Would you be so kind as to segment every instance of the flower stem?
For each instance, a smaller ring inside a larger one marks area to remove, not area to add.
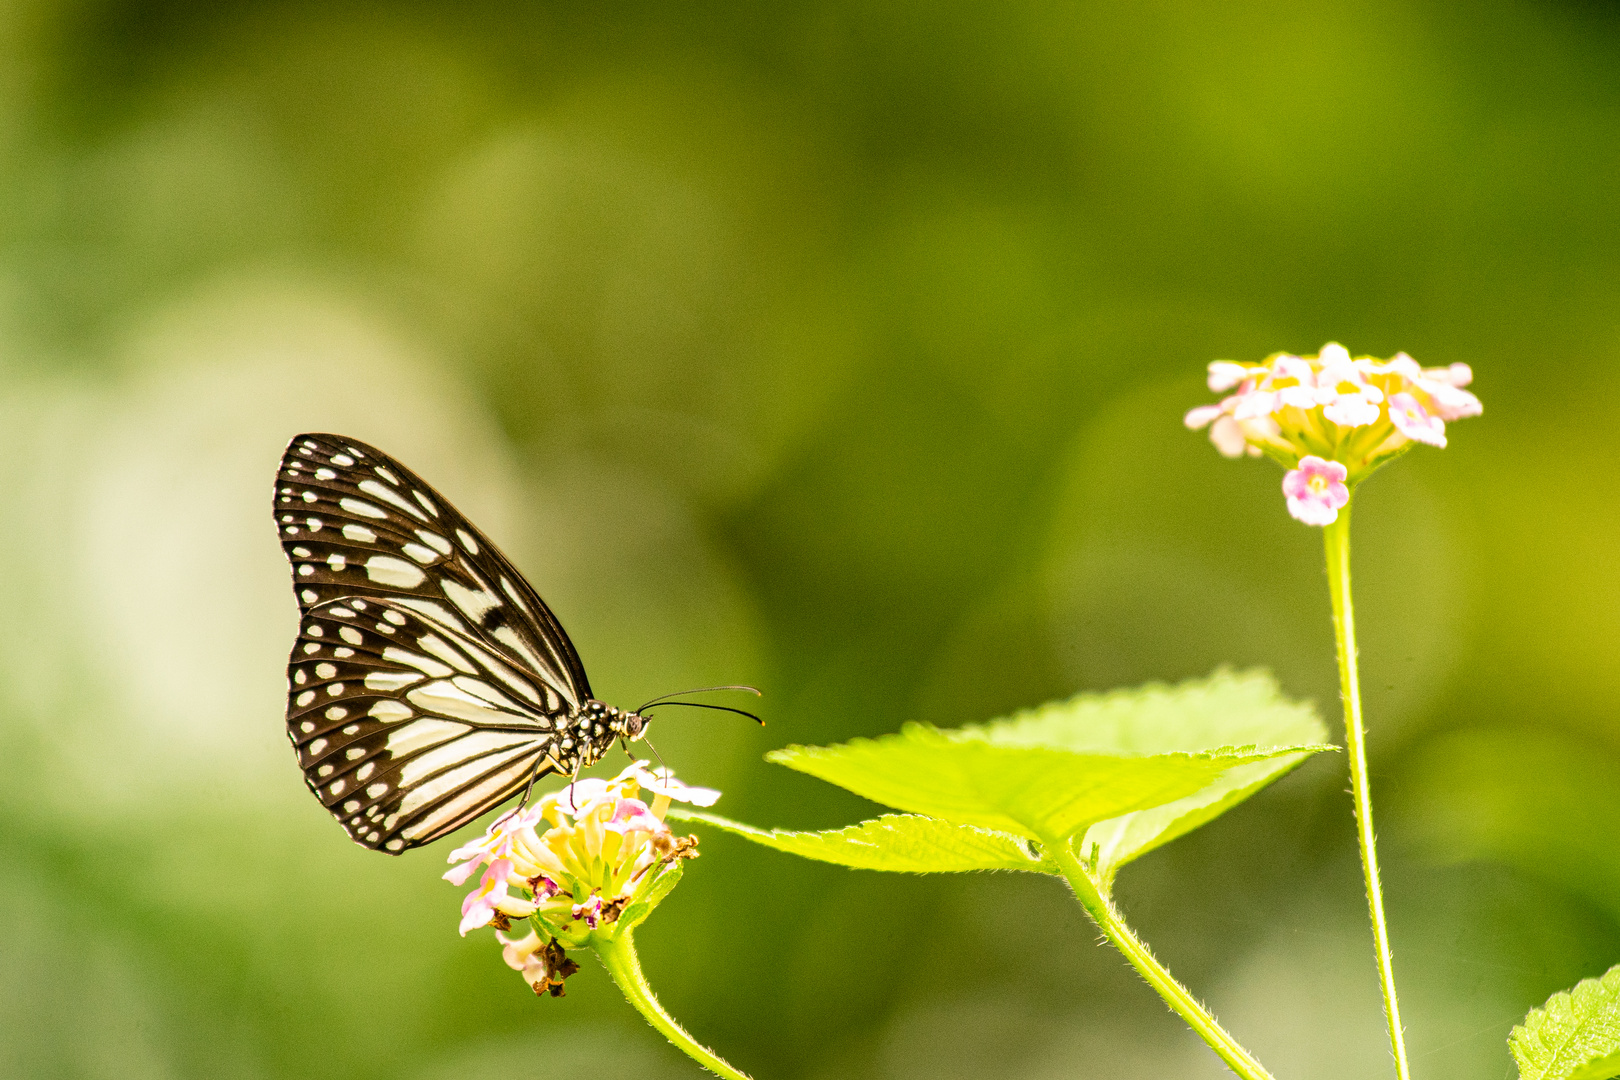
[[[1104,896],[1065,840],[1047,838],[1042,842],[1048,853],[1054,857],[1077,898],[1106,937],[1161,997],[1222,1059],[1238,1075],[1248,1080],[1273,1080],[1272,1075],[1217,1022],[1213,1015],[1161,964],[1128,926],[1109,898]]]
[[[630,931],[622,930],[613,935],[593,935],[593,944],[604,966],[631,1004],[673,1044],[708,1070],[730,1080],[751,1080],[747,1075],[737,1070],[694,1039],[659,1004],[642,972]]]
[[[1349,533],[1351,508],[1349,503],[1339,510],[1337,520],[1323,529],[1346,732],[1347,752],[1363,871],[1391,1045],[1399,1080],[1409,1080],[1410,1074],[1406,1057],[1376,853],[1361,704],[1351,586]]]

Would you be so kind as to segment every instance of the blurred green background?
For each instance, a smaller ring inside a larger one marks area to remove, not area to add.
[[[868,805],[760,760],[767,748],[891,731],[910,718],[954,725],[1071,692],[1263,663],[1339,726],[1319,534],[1286,518],[1273,465],[1225,462],[1180,416],[1205,399],[1203,364],[1344,341],[1354,352],[1473,364],[1487,412],[1368,484],[1357,512],[1356,556],[1380,833],[1415,1070],[1424,1079],[1508,1076],[1507,1028],[1548,993],[1620,961],[1620,398],[1620,9],[1598,1],[1089,3],[305,4],[8,0],[0,20],[0,1077],[478,1079],[521,1075],[692,1077],[589,961],[564,1000],[535,1000],[483,932],[461,939],[439,848],[389,860],[356,848],[306,793],[282,731],[283,666],[296,618],[268,504],[277,454],[295,431],[332,429],[380,444],[430,479],[509,550],[573,633],[600,696],[621,705],[714,680],[761,684],[768,728],[697,712],[664,714],[653,741],[686,779],[726,789],[720,811],[760,824],[817,827],[853,821]],[[718,834],[640,938],[650,978],[677,1017],[759,1078],[1217,1077],[1223,1069],[1096,936],[1056,881],[1007,875],[904,879],[799,862]],[[1325,755],[1237,811],[1126,872],[1121,901],[1158,952],[1284,1080],[1389,1075],[1341,755]]]

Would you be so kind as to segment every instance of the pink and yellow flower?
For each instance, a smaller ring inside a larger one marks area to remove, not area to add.
[[[480,866],[485,868],[479,884],[463,901],[461,933],[493,923],[500,934],[516,919],[532,919],[537,932],[519,940],[500,936],[506,961],[539,992],[560,993],[565,957],[557,937],[584,940],[582,936],[614,922],[653,868],[676,859],[695,857],[695,837],[677,837],[664,820],[673,799],[706,807],[718,800],[719,791],[687,786],[666,773],[649,773],[646,761],[637,761],[611,780],[586,778],[543,796],[533,805],[496,819],[483,836],[451,852],[449,860],[457,864],[442,876],[454,884],[463,885]]]
[[[1289,470],[1283,484],[1291,515],[1308,524],[1325,525],[1335,520],[1353,484],[1414,443],[1445,447],[1445,422],[1481,414],[1483,405],[1465,388],[1473,379],[1467,364],[1424,369],[1403,352],[1386,361],[1368,357],[1353,358],[1340,344],[1329,343],[1315,356],[1277,354],[1254,366],[1221,360],[1208,365],[1208,387],[1216,393],[1231,392],[1218,403],[1196,407],[1185,415],[1185,424],[1194,431],[1208,427],[1212,443],[1225,457],[1270,456]],[[1327,465],[1335,465],[1342,474],[1331,478]]]

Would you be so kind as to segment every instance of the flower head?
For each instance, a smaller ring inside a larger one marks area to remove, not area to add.
[[[1473,378],[1468,364],[1424,369],[1403,352],[1386,361],[1368,357],[1354,358],[1340,344],[1328,343],[1316,356],[1274,355],[1261,364],[1248,365],[1219,360],[1209,365],[1208,385],[1214,393],[1232,391],[1218,403],[1196,407],[1185,415],[1185,424],[1194,431],[1208,426],[1212,443],[1225,457],[1271,456],[1289,470],[1283,484],[1291,515],[1310,525],[1330,524],[1348,499],[1349,487],[1415,442],[1445,447],[1445,422],[1481,414],[1483,405],[1465,388]],[[1324,467],[1337,466],[1337,477]]]
[[[611,780],[583,778],[495,821],[481,837],[453,851],[448,860],[457,864],[442,876],[456,885],[464,884],[479,867],[485,868],[478,885],[463,901],[461,932],[493,924],[504,947],[503,956],[537,991],[560,995],[563,978],[578,968],[566,959],[559,937],[579,945],[590,932],[612,925],[656,866],[697,855],[695,837],[677,837],[664,820],[672,799],[707,806],[718,799],[720,792],[685,785],[666,772],[649,773],[646,761],[637,761]],[[537,931],[522,939],[509,939],[499,933],[521,918],[532,918]]]

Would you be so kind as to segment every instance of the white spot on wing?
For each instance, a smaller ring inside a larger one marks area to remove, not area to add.
[[[494,732],[473,732],[458,739],[451,744],[430,750],[407,762],[401,769],[400,785],[409,788],[427,775],[467,759],[517,748],[519,752],[534,740],[531,736],[520,733]],[[460,776],[459,783],[485,770],[498,762],[473,760],[459,768],[453,769],[446,776]],[[407,802],[412,794],[420,795],[423,789],[419,788],[406,796]],[[409,806],[402,805],[401,812],[409,814]]]
[[[464,656],[435,635],[428,634],[418,638],[418,644],[421,648],[461,671],[473,675],[477,671]]]
[[[402,596],[393,598],[393,602],[416,612],[464,636],[468,629],[459,619],[446,608],[436,602],[415,597],[406,597]]]
[[[399,588],[415,588],[425,580],[425,573],[419,568],[402,560],[387,556],[372,556],[365,564],[367,575],[373,581],[387,586]]]
[[[390,732],[384,748],[392,756],[397,758],[457,737],[471,730],[466,725],[432,718],[423,718]]]
[[[386,699],[375,702],[367,714],[388,723],[398,722],[407,719],[414,715],[411,709],[400,702],[392,699]]]
[[[418,529],[415,534],[427,545],[446,555],[450,554],[452,547],[448,540],[437,534],[427,530]]]
[[[481,624],[484,615],[491,609],[499,606],[499,599],[483,589],[470,589],[451,579],[447,578],[441,581],[441,586],[447,597],[475,624]]]
[[[378,519],[385,519],[387,515],[386,511],[368,503],[349,497],[343,497],[338,504],[345,510],[358,515]]]
[[[375,543],[378,535],[372,530],[364,526],[356,524],[346,524],[342,530],[343,537],[352,541],[366,543]]]
[[[430,549],[421,545],[407,542],[402,547],[403,552],[417,562],[426,565],[433,562],[438,558],[437,553]]]
[[[426,520],[422,511],[408,502],[396,491],[374,480],[368,479],[360,482],[357,486],[360,491],[389,504],[417,519]]]
[[[507,712],[447,681],[442,680],[429,683],[410,691],[406,696],[409,701],[423,711],[484,724],[495,722],[524,722],[529,719],[521,714]]]
[[[333,463],[346,468],[354,465],[354,459],[344,454],[335,454],[332,458]]]
[[[452,668],[433,660],[394,646],[389,646],[384,651],[384,658],[399,664],[417,669],[427,675],[436,678],[442,678],[452,674]]]
[[[359,645],[363,643],[363,635],[357,630],[350,626],[343,626],[339,628],[339,634],[342,639],[353,645]]]
[[[391,691],[399,690],[425,677],[417,672],[382,671],[369,673],[365,678],[365,686],[370,690]],[[378,715],[375,709],[383,704],[379,702],[379,706],[374,706],[372,715]]]
[[[475,556],[479,554],[479,546],[474,538],[465,530],[457,528],[456,533],[457,537],[468,553]]]

